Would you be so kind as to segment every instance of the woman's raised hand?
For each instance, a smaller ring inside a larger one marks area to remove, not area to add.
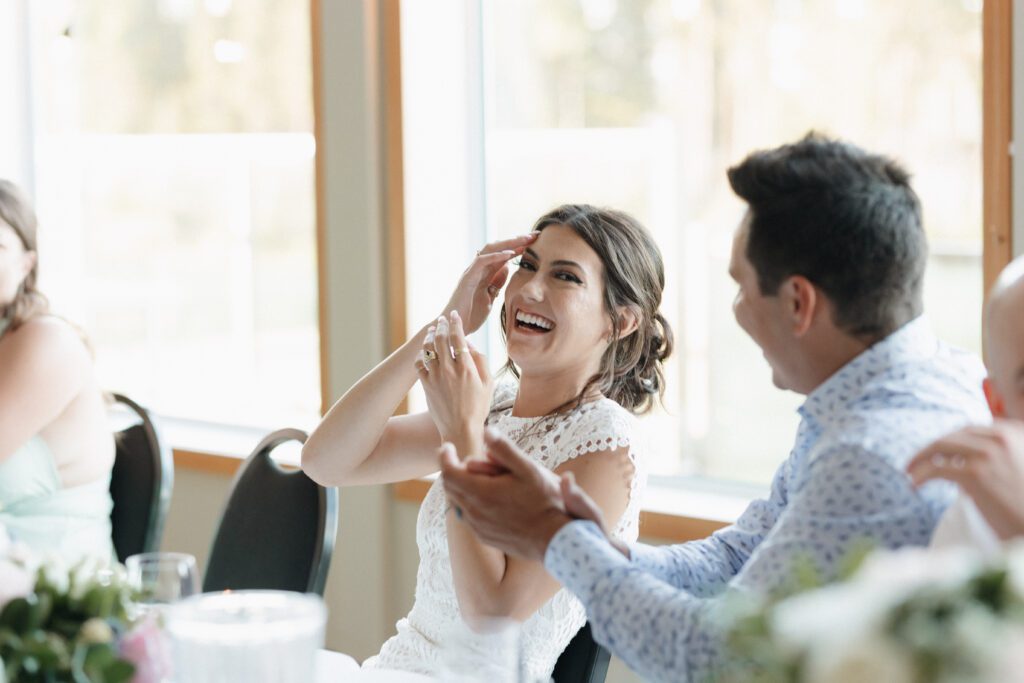
[[[422,353],[415,363],[426,397],[429,412],[443,440],[453,442],[462,458],[480,453],[483,431],[491,399],[492,381],[487,369],[485,357],[470,346],[466,338],[461,318],[457,311],[453,310],[448,317],[442,316],[428,332],[424,340]]]
[[[508,261],[521,254],[529,244],[536,240],[538,232],[491,243],[482,248],[461,277],[444,311],[458,311],[461,318],[465,333],[473,333],[484,323],[498,294],[508,278],[509,270]]]

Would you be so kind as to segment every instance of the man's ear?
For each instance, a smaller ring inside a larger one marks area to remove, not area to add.
[[[631,306],[619,306],[616,312],[619,326],[618,339],[620,340],[627,337],[637,330],[639,323],[639,316],[635,308]]]
[[[996,418],[1002,418],[1006,416],[1005,409],[1005,405],[1002,397],[995,387],[990,377],[986,377],[983,381],[982,387],[992,415]]]
[[[791,328],[795,336],[799,337],[804,335],[809,329],[822,302],[817,289],[806,277],[795,275],[786,279],[780,287],[779,292],[784,308],[784,313],[788,316]]]

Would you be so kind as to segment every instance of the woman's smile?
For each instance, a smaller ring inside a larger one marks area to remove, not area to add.
[[[541,315],[521,309],[516,309],[512,327],[513,331],[529,335],[542,335],[550,333],[555,327],[555,322]]]

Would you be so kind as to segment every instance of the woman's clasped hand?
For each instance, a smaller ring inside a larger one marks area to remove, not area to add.
[[[423,343],[423,352],[416,362],[421,384],[425,393],[428,410],[443,440],[454,443],[462,458],[471,455],[482,440],[482,431],[489,409],[493,386],[484,355],[471,346],[465,335],[461,317],[454,309],[448,317],[442,316],[428,330]]]

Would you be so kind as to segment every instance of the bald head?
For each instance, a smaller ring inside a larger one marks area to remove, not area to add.
[[[985,315],[985,332],[990,398],[994,392],[996,401],[991,401],[994,413],[1004,412],[1007,417],[1024,420],[1024,255],[1014,260],[1002,271],[991,293]]]

